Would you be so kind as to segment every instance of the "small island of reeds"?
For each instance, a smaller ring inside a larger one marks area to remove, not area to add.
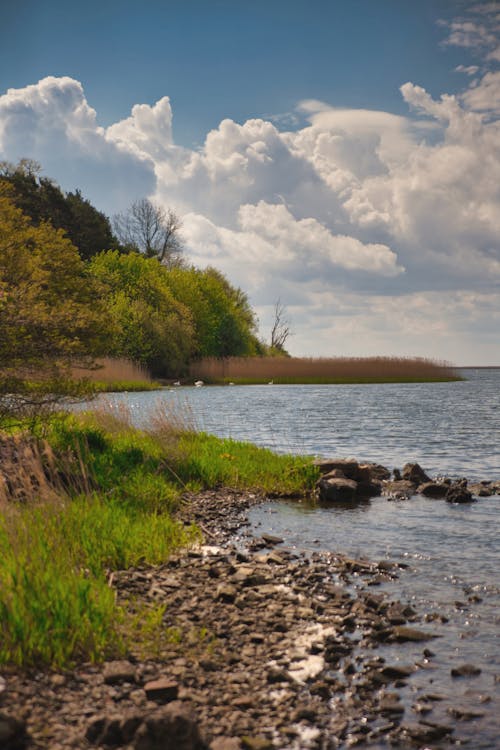
[[[190,374],[191,378],[202,380],[208,384],[225,384],[232,383],[242,385],[274,383],[272,384],[337,384],[443,382],[463,380],[449,363],[423,358],[372,357],[362,358],[299,358],[282,356],[284,357],[253,357],[207,358],[192,364]]]

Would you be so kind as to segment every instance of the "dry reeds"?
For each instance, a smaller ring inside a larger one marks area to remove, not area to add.
[[[371,382],[398,382],[452,380],[457,378],[450,364],[423,358],[374,357],[366,358],[299,358],[277,357],[254,357],[250,358],[229,358],[224,360],[212,358],[207,358],[193,364],[191,368],[191,377],[202,379],[208,382],[266,383],[272,381],[276,383],[312,383]]]
[[[85,378],[92,382],[108,383],[123,382],[144,382],[151,383],[152,379],[149,372],[145,367],[124,358],[116,358],[106,357],[97,361],[97,367],[93,369],[88,369],[74,368],[72,372],[74,378]]]

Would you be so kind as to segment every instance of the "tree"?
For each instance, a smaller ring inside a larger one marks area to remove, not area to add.
[[[102,302],[84,264],[76,249],[62,231],[54,228],[46,221],[34,227],[28,217],[14,204],[12,186],[0,183],[0,412],[19,414],[29,407],[39,408],[64,394],[80,392],[80,386],[71,379],[71,368],[76,365],[93,366],[94,357],[104,352],[104,343],[109,331]]]
[[[106,297],[108,313],[114,325],[115,333],[109,343],[108,354],[131,359],[148,367],[154,375],[178,377],[186,368],[194,347],[194,334],[190,311],[182,302],[176,299],[168,284],[169,271],[154,258],[147,258],[136,253],[120,254],[116,251],[108,251],[93,258],[90,265],[91,274],[102,287],[102,293]]]
[[[271,349],[281,353],[286,353],[285,346],[287,340],[291,334],[290,323],[286,316],[287,312],[286,307],[282,304],[279,297],[274,307],[274,320],[271,332],[271,338],[270,345]]]
[[[113,223],[114,229],[120,241],[124,246],[141,252],[148,258],[156,258],[164,265],[171,266],[179,264],[182,245],[180,236],[181,222],[178,216],[172,209],[166,209],[154,204],[148,199],[143,199],[133,203],[125,214],[119,214],[114,217]]]
[[[104,214],[96,209],[88,200],[84,198],[79,190],[65,194],[53,180],[40,176],[41,166],[32,160],[22,159],[16,166],[7,162],[0,163],[0,178],[11,185],[13,189],[12,198],[15,204],[31,221],[36,226],[45,221],[49,221],[53,227],[63,229],[71,241],[77,248],[82,258],[86,259],[103,250],[118,248],[119,243],[113,234],[109,220]]]

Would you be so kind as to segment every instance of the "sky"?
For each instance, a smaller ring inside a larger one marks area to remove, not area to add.
[[[0,0],[0,159],[12,162],[31,157],[66,190],[77,189],[110,217],[143,196],[180,214],[186,259],[199,267],[214,266],[245,291],[258,315],[260,335],[268,341],[277,299],[285,306],[292,334],[286,345],[294,356],[417,356],[449,361],[456,365],[500,365],[500,3],[463,0],[213,0],[87,0],[84,4],[57,0]]]

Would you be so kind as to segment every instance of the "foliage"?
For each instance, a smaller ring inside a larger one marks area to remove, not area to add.
[[[0,403],[0,410],[18,410],[31,405],[37,408],[56,394],[65,395],[81,391],[82,384],[73,384],[69,375],[72,362],[91,366],[95,355],[103,352],[105,339],[110,331],[96,287],[77,251],[61,230],[57,230],[45,221],[34,227],[27,217],[13,203],[9,186],[0,182],[0,327],[2,334],[0,341],[0,394],[10,394],[10,401],[3,397]]]
[[[119,357],[129,358],[148,367],[155,374],[165,376],[182,372],[192,352],[193,332],[190,310],[175,298],[167,283],[168,271],[154,258],[149,259],[137,254],[122,255],[115,251],[108,251],[93,258],[90,265],[91,275],[101,283],[104,294],[108,300],[108,313],[115,326],[116,332],[107,353]]]
[[[104,249],[119,248],[119,241],[114,237],[108,218],[83,197],[79,189],[65,194],[55,182],[48,178],[40,176],[41,167],[35,162],[24,159],[16,165],[6,163],[0,164],[0,178],[9,183],[13,189],[13,201],[31,221],[36,226],[49,221],[53,227],[64,230],[70,240],[77,248],[81,257],[86,260]]]
[[[220,272],[213,268],[202,270],[192,267],[173,269],[168,276],[167,281],[176,298],[185,304],[191,311],[195,333],[195,356],[200,357],[208,357],[247,356],[260,353],[262,348],[256,337],[257,323],[247,297],[240,289],[234,288]]]

